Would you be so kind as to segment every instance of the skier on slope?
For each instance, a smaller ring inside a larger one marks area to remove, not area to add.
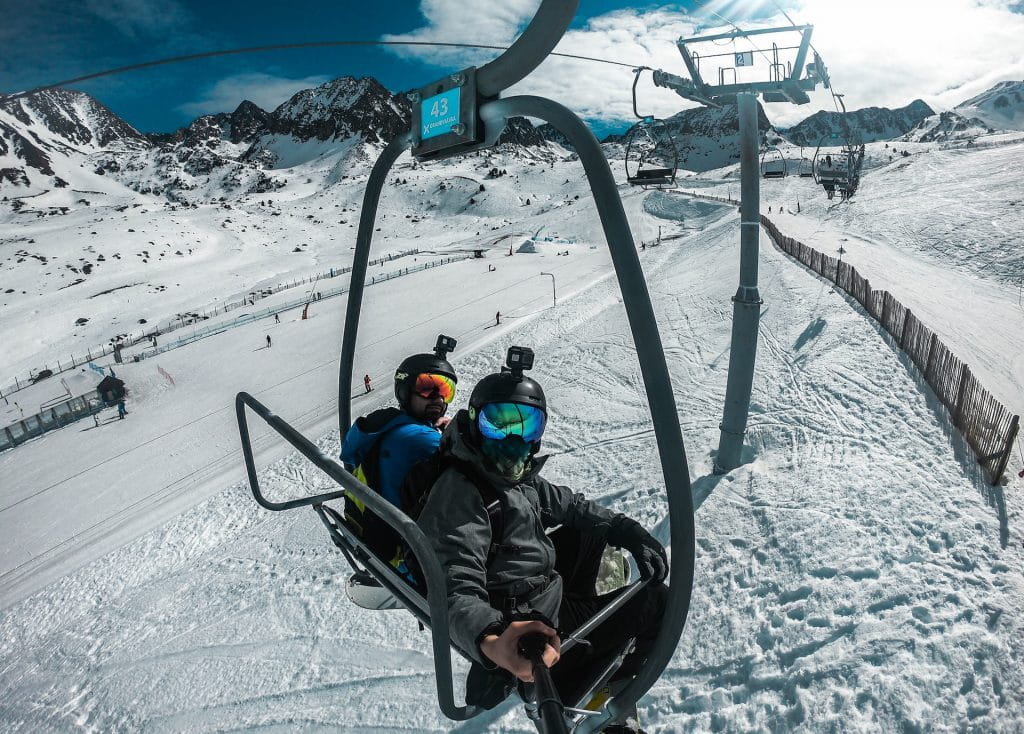
[[[540,632],[550,639],[543,655],[564,703],[573,706],[606,662],[628,640],[635,637],[635,646],[611,681],[612,690],[619,690],[640,671],[652,649],[667,600],[665,548],[636,521],[595,504],[565,487],[553,485],[539,474],[548,457],[537,457],[547,417],[547,401],[540,385],[514,368],[513,350],[530,351],[515,347],[508,351],[511,370],[487,376],[474,388],[467,410],[460,410],[446,429],[440,447],[442,457],[451,457],[452,464],[432,486],[418,521],[448,576],[449,625],[454,642],[474,659],[467,682],[466,703],[492,708],[509,694],[517,679],[532,681],[531,663],[517,654],[517,643],[523,635]],[[580,645],[560,658],[560,630],[571,631],[612,601],[620,590],[598,596],[594,588],[605,544],[628,549],[636,558],[642,576],[652,581],[588,636],[590,648]],[[500,538],[494,538],[480,483],[487,482],[504,504]],[[605,731],[638,731],[620,722]],[[559,525],[563,526],[549,537],[543,530]]]

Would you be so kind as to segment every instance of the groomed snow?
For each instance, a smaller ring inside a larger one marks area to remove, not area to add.
[[[662,227],[663,243],[640,252],[669,360],[698,509],[697,577],[690,617],[677,655],[640,707],[648,731],[767,730],[1019,730],[1024,723],[1024,628],[1020,483],[990,489],[916,371],[858,305],[761,239],[760,285],[764,304],[745,465],[723,478],[711,475],[726,377],[739,226],[734,209],[669,194],[624,193],[630,219],[648,242]],[[230,400],[245,388],[334,453],[334,386],[343,299],[316,303],[312,320],[242,327],[159,356],[173,386],[147,361],[122,367],[133,393],[129,418],[89,429],[80,423],[0,455],[3,505],[0,722],[7,731],[218,730],[532,731],[520,709],[511,704],[457,727],[437,710],[428,638],[405,613],[359,611],[343,595],[348,570],[311,511],[274,514],[257,508],[244,484]],[[643,388],[619,294],[590,203],[554,206],[586,191],[574,163],[520,170],[534,209],[495,204],[498,217],[426,219],[426,225],[490,236],[486,260],[467,261],[368,288],[356,372],[373,374],[378,390],[354,400],[359,413],[389,402],[389,371],[408,351],[428,346],[439,331],[459,337],[460,406],[475,380],[496,368],[509,344],[531,345],[552,411],[544,448],[553,455],[549,475],[634,516],[667,539],[661,477]],[[920,263],[912,283],[891,268],[891,290],[906,304],[942,274],[943,253],[923,254],[885,222],[943,218],[927,197],[896,196],[914,177],[871,171],[852,204],[829,208],[809,184],[801,211],[777,217],[778,226],[814,246],[818,232],[881,240],[862,228],[888,231],[903,263]],[[298,457],[255,432],[266,490],[278,497],[322,491],[328,481]],[[998,333],[1011,311],[966,299],[938,324],[954,351],[983,323]],[[507,257],[502,233],[536,231],[542,224],[579,242]],[[977,160],[960,175],[963,232],[986,234],[988,218],[970,218],[971,192],[986,189]],[[410,196],[392,194],[387,225],[419,212]],[[552,306],[544,270],[557,273],[558,306]],[[1021,210],[1008,202],[996,211],[1010,225]],[[963,274],[971,268],[950,257],[945,269]],[[996,350],[981,362],[999,376]],[[437,169],[406,172],[425,183]],[[1006,369],[1001,387],[1023,384]],[[387,247],[403,249],[410,236],[394,237]],[[1013,148],[985,152],[1012,161]],[[766,204],[778,198],[762,184]]]

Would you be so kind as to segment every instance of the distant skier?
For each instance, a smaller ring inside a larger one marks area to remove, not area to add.
[[[500,325],[500,322],[501,314],[499,310],[497,313],[496,311],[496,317],[495,326]]]
[[[365,373],[363,380],[366,394],[372,390],[371,383],[371,379],[369,375]]]
[[[267,334],[266,339],[267,345],[266,343],[267,348],[271,348],[272,345],[271,336]]]
[[[123,419],[127,413],[125,405],[125,401],[123,397],[118,400],[117,405],[118,415],[119,419]]]
[[[275,323],[279,324],[280,322],[279,314],[276,314],[275,312]]]

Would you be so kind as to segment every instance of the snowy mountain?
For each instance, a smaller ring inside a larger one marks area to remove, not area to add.
[[[129,153],[150,148],[152,143],[130,125],[89,95],[67,89],[49,89],[21,98],[0,97],[0,185],[58,187],[66,186],[70,168],[77,168],[83,159],[91,154],[102,151]]]
[[[895,139],[907,133],[925,118],[936,114],[923,100],[916,100],[905,107],[894,109],[882,107],[870,107],[846,113],[846,121],[855,137],[859,137],[860,142],[869,142]],[[792,127],[782,131],[785,137],[795,145],[806,146],[817,145],[822,138],[835,135],[841,138],[847,133],[843,121],[843,115],[838,112],[821,110]]]
[[[325,186],[366,171],[381,146],[410,125],[410,106],[404,96],[392,94],[375,79],[346,76],[298,93],[270,113],[246,100],[233,112],[202,116],[174,133],[141,134],[87,94],[58,89],[0,103],[0,191],[17,197],[34,196],[71,183],[73,189],[91,191],[110,187],[96,184],[95,177],[104,176],[131,191],[177,202],[213,201],[273,191],[286,184],[276,171],[306,165]],[[500,137],[499,144],[532,159],[550,161],[565,155],[524,118],[514,118]]]
[[[911,130],[898,139],[907,142],[942,142],[954,140],[972,139],[983,134],[994,132],[985,122],[977,118],[967,118],[950,110],[924,118]]]
[[[1024,130],[1024,81],[1003,81],[983,93],[965,101],[956,107],[957,111],[966,116],[973,116],[982,119],[990,126],[997,129]]]

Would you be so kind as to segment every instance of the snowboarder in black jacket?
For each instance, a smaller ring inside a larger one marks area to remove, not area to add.
[[[454,643],[474,660],[467,684],[466,702],[492,708],[511,692],[516,680],[532,682],[531,664],[516,651],[521,636],[539,631],[549,638],[543,655],[565,704],[575,705],[606,662],[632,638],[636,644],[612,681],[628,681],[639,672],[654,644],[667,599],[665,548],[636,521],[590,501],[566,487],[553,484],[539,475],[548,457],[537,457],[547,416],[546,399],[540,385],[521,371],[532,364],[532,351],[515,346],[509,350],[509,370],[485,377],[473,390],[468,410],[460,410],[442,436],[440,451],[455,460],[433,485],[418,521],[447,574],[448,621]],[[627,549],[635,558],[642,576],[652,581],[588,636],[589,646],[581,645],[560,657],[560,634],[571,632],[614,599],[620,590],[598,596],[595,587],[602,552],[607,544]],[[501,538],[492,538],[492,527],[479,483],[485,481],[502,496]],[[461,462],[472,463],[474,477],[470,480],[457,465]],[[562,525],[549,536],[544,530]]]

